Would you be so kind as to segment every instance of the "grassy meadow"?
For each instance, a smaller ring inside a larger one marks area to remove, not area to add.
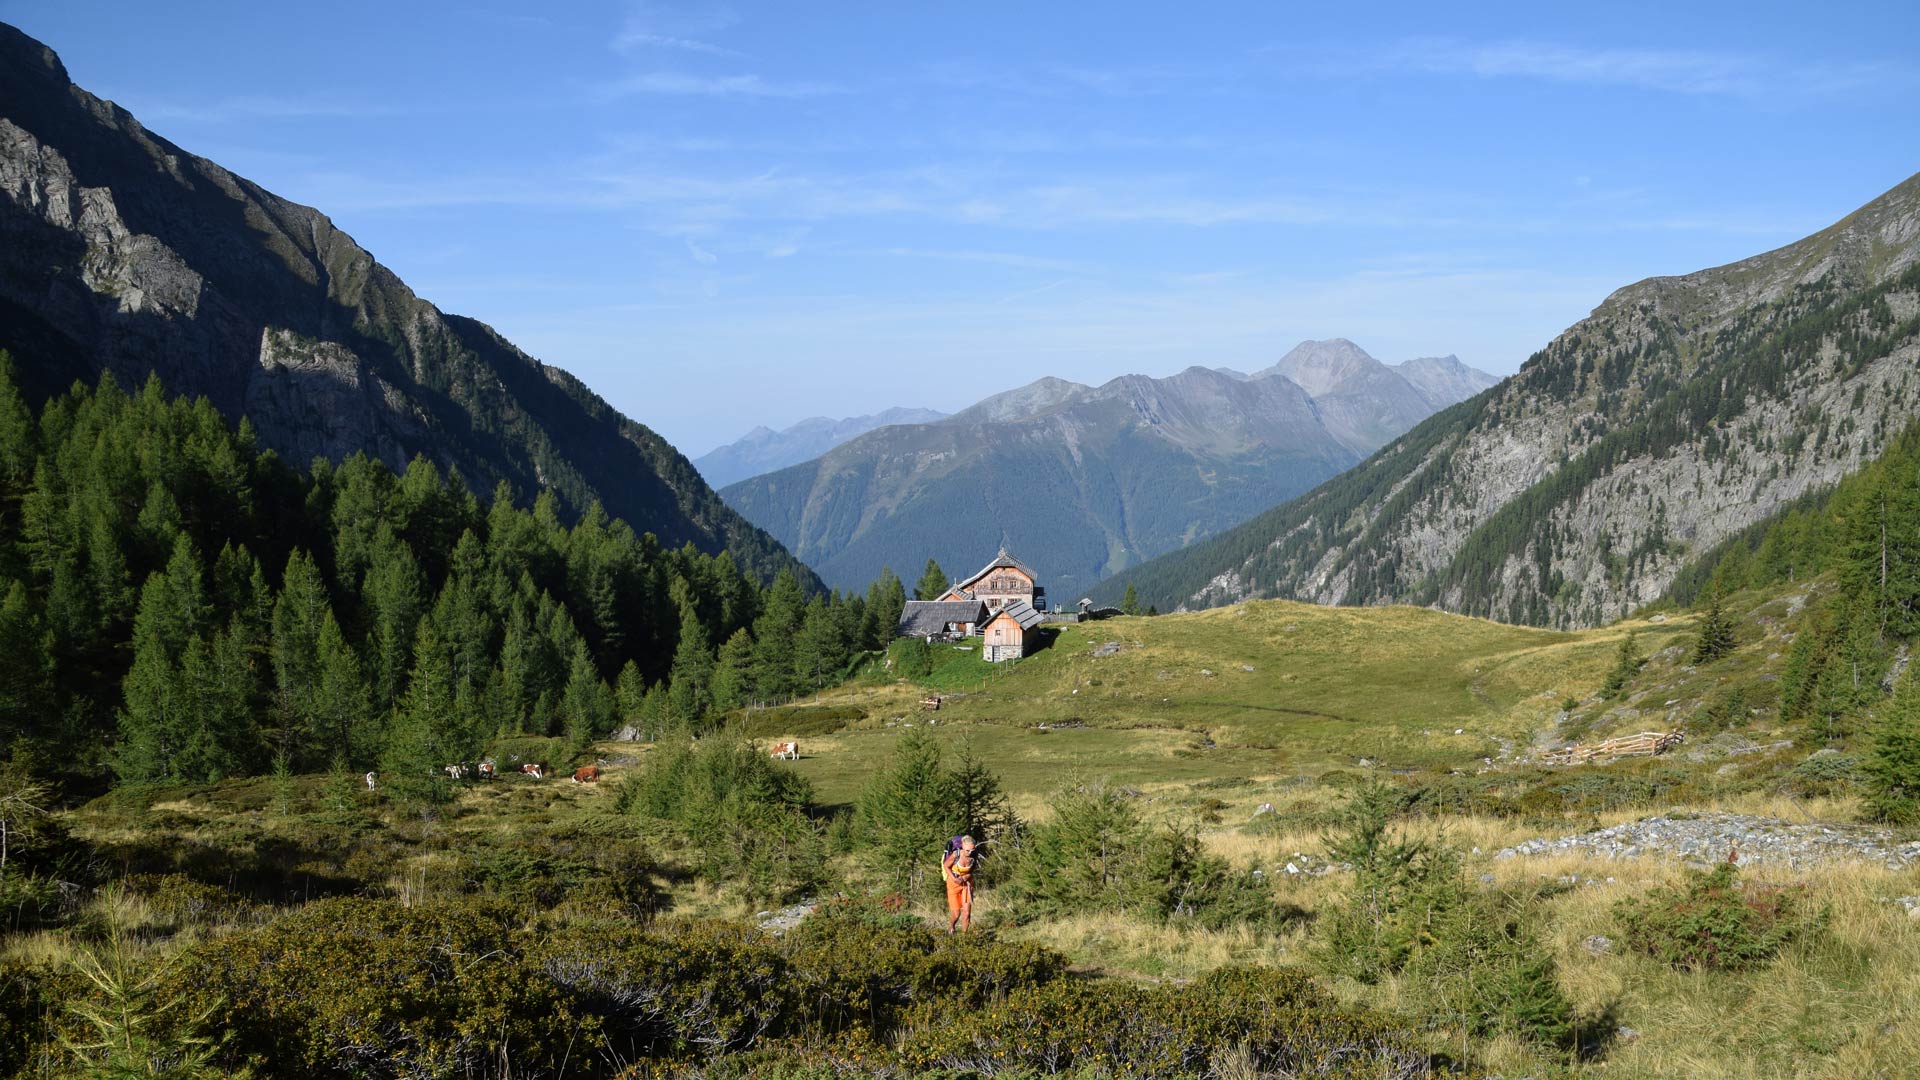
[[[986,666],[971,649],[941,647],[926,678],[897,680],[876,655],[843,685],[783,708],[739,713],[728,724],[760,746],[795,738],[803,751],[791,768],[812,785],[812,812],[832,837],[912,729],[954,756],[963,748],[993,771],[1026,829],[1045,828],[1065,792],[1112,790],[1146,822],[1191,836],[1205,855],[1256,881],[1275,917],[1214,928],[1117,909],[1033,909],[990,866],[976,906],[976,923],[993,941],[1058,951],[1080,976],[1153,987],[1186,985],[1230,964],[1303,970],[1338,1001],[1407,1021],[1427,1050],[1475,1075],[1697,1078],[1908,1076],[1920,1053],[1920,922],[1889,898],[1920,894],[1920,871],[1848,864],[1748,873],[1824,919],[1820,932],[1789,942],[1767,964],[1727,971],[1680,971],[1622,945],[1621,901],[1688,880],[1690,868],[1669,858],[1491,857],[1512,844],[1660,815],[1720,810],[1806,821],[1853,822],[1860,812],[1854,783],[1795,784],[1812,749],[1765,704],[1808,593],[1735,597],[1738,648],[1709,666],[1689,662],[1695,615],[1667,611],[1587,633],[1555,633],[1406,608],[1332,609],[1279,602],[1059,627],[1041,651],[1013,665]],[[637,916],[745,920],[774,905],[675,858],[677,840],[629,812],[627,791],[664,747],[611,741],[592,748],[605,770],[597,785],[519,777],[463,785],[453,803],[426,817],[400,812],[351,776],[260,777],[208,786],[120,790],[61,817],[130,886],[99,891],[67,924],[6,934],[0,962],[59,966],[109,924],[147,961],[261,927],[318,896],[374,894],[417,908],[483,891],[516,898],[545,923],[604,917],[609,905]],[[1328,846],[1358,788],[1378,780],[1409,794],[1393,835],[1457,852],[1465,881],[1523,921],[1582,1026],[1577,1042],[1556,1049],[1433,1014],[1431,973],[1397,972],[1370,981],[1328,971],[1316,946],[1325,917],[1348,900],[1354,876],[1326,866]],[[1544,744],[1678,727],[1690,742],[1663,758],[1552,770],[1531,759]],[[833,890],[876,896],[887,889],[852,847],[827,847]],[[1598,694],[1629,632],[1646,661],[1618,696]],[[905,897],[902,917],[944,930],[944,910],[933,890]],[[664,856],[639,870],[616,862],[627,844]]]

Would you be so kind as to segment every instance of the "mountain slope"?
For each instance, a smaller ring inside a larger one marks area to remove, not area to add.
[[[894,407],[877,414],[840,419],[813,416],[778,432],[759,425],[738,440],[715,449],[693,460],[693,464],[709,484],[716,488],[815,458],[852,438],[886,425],[925,423],[943,419],[947,414],[931,409]]]
[[[1875,456],[1920,410],[1920,177],[1913,177],[1822,233],[1752,259],[1680,277],[1652,278],[1619,290],[1495,390],[1433,416],[1345,476],[1202,544],[1127,572],[1144,599],[1167,609],[1266,595],[1355,605],[1409,601],[1508,620],[1559,626],[1596,625],[1656,598],[1691,559],[1805,494],[1824,490]],[[1125,582],[1103,584],[1099,596],[1117,595]]]
[[[729,548],[742,566],[763,577],[785,567],[814,580],[778,543],[727,508],[681,455],[654,433],[618,413],[573,377],[530,358],[481,322],[438,312],[319,212],[279,197],[150,133],[126,111],[75,86],[51,49],[0,23],[0,345],[14,352],[24,392],[36,400],[105,371],[131,386],[157,372],[170,391],[206,396],[227,417],[249,416],[263,444],[298,462],[365,451],[398,468],[422,453],[484,491],[505,480],[523,500],[550,489],[575,513],[597,499],[612,514],[674,546],[690,541],[706,551]]]
[[[722,497],[817,568],[830,584],[856,586],[887,566],[912,572],[931,555],[952,571],[969,569],[1003,545],[1034,566],[1062,602],[1110,572],[1218,531],[1347,468],[1388,437],[1430,412],[1412,385],[1347,341],[1302,345],[1341,355],[1341,364],[1315,381],[1328,395],[1325,403],[1273,368],[1252,377],[1198,366],[1162,380],[1131,374],[1094,388],[1050,377],[986,399],[941,422],[884,428],[854,439],[818,459],[724,488]],[[1378,428],[1403,417],[1397,430],[1379,435]]]

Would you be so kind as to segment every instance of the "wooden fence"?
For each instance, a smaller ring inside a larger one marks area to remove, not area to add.
[[[1541,754],[1541,761],[1546,764],[1557,765],[1583,764],[1623,757],[1654,756],[1661,754],[1684,741],[1684,734],[1677,732],[1646,732],[1613,738],[1594,745],[1577,745]]]

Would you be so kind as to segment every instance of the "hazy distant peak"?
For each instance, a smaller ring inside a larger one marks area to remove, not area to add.
[[[1418,391],[1435,410],[1475,396],[1500,382],[1501,378],[1466,365],[1453,355],[1438,357],[1420,357],[1390,367]]]
[[[1364,379],[1385,369],[1383,364],[1348,339],[1334,338],[1320,341],[1308,340],[1298,344],[1271,367],[1255,374],[1255,378],[1278,374],[1296,383],[1316,398],[1341,390],[1358,378]]]
[[[929,423],[946,418],[944,413],[932,409],[893,407],[876,414],[840,419],[822,416],[807,417],[777,432],[763,424],[755,427],[739,439],[713,450],[692,462],[696,469],[716,488],[753,476],[810,460],[868,432],[889,425]]]
[[[1022,387],[988,397],[952,417],[955,422],[978,423],[1002,422],[1027,418],[1054,409],[1089,391],[1090,387],[1048,375]]]

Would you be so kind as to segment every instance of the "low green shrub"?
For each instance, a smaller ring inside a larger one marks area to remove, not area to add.
[[[1782,793],[1805,797],[1827,797],[1852,794],[1867,776],[1859,758],[1850,754],[1824,753],[1810,757],[1796,765],[1781,778],[1778,786]]]
[[[1193,831],[1171,827],[1149,827],[1132,801],[1102,786],[1065,792],[1055,799],[1053,819],[1032,828],[1024,839],[1007,889],[1033,911],[1044,914],[1105,910],[1132,910],[1164,922],[1187,921],[1210,928],[1234,924],[1264,925],[1279,921],[1283,915],[1266,886],[1258,879],[1205,852]]]
[[[992,1077],[1023,1069],[1046,1075],[1075,1072],[1104,1076],[1197,1077],[1211,1074],[1214,1057],[1223,1048],[1243,1045],[1255,1069],[1262,1074],[1345,1077],[1428,1074],[1429,1057],[1382,1017],[1340,1005],[1300,973],[1257,968],[1223,969],[1191,985],[1147,987],[1133,984],[1062,979],[1015,992],[980,1009],[957,1013],[930,1006],[918,1015],[898,1048],[901,1061],[915,1076],[930,1068]]]
[[[1818,934],[1827,923],[1827,911],[1803,912],[1798,889],[1739,881],[1735,864],[1724,863],[1709,871],[1692,871],[1683,885],[1658,887],[1640,897],[1621,900],[1614,910],[1627,946],[1679,970],[1733,970],[1765,965],[1790,943]]]
[[[546,909],[567,902],[604,904],[621,913],[643,917],[663,906],[665,891],[660,869],[637,839],[608,828],[592,829],[576,825],[520,832],[484,845],[462,850],[459,873],[470,889],[488,894],[524,908]]]
[[[742,718],[740,734],[747,739],[765,739],[783,736],[797,738],[824,736],[842,730],[850,724],[866,719],[866,710],[855,706],[780,706],[768,708],[745,710],[739,714]]]
[[[816,891],[826,879],[826,846],[822,828],[805,813],[812,799],[812,785],[797,773],[747,743],[715,735],[692,747],[677,743],[649,753],[647,764],[621,788],[615,807],[647,822],[669,845],[684,853],[704,878],[740,890],[753,901],[784,902]]]
[[[169,926],[175,928],[212,925],[251,914],[255,907],[250,901],[218,886],[200,882],[179,874],[137,875],[125,880],[126,889],[144,899],[149,910]]]

